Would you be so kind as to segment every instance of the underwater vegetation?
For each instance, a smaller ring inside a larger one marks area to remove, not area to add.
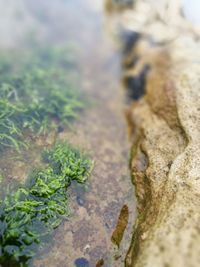
[[[9,192],[0,203],[0,262],[1,266],[29,266],[27,262],[34,256],[38,248],[43,245],[55,228],[57,228],[61,223],[69,214],[69,210],[68,201],[66,193],[70,183],[74,180],[80,183],[84,183],[91,171],[92,165],[92,161],[85,155],[78,150],[67,144],[58,144],[50,149],[46,149],[43,153],[42,158],[45,165],[44,169],[35,171],[31,175],[24,186],[21,186],[13,192]]]
[[[77,82],[78,81],[77,72],[74,55],[67,47],[63,48],[53,47],[38,47],[33,49],[17,53],[8,53],[0,54],[0,152],[9,148],[19,152],[23,149],[30,148],[30,139],[27,137],[36,137],[42,134],[47,134],[53,130],[58,130],[66,126],[70,126],[72,121],[77,118],[78,114],[85,106],[85,102],[79,90]],[[73,180],[79,183],[84,183],[91,172],[92,166],[92,161],[84,154],[67,143],[63,143],[44,150],[42,154],[42,169],[32,169],[32,174],[28,177],[24,185],[8,185],[8,188],[4,190],[0,202],[0,266],[7,267],[24,267],[29,266],[31,260],[37,252],[38,248],[42,248],[51,236],[53,230],[59,226],[69,215],[69,207],[67,195],[67,190]],[[0,174],[0,182],[6,178]]]
[[[71,124],[71,120],[77,117],[77,112],[83,109],[84,104],[76,85],[74,81],[77,80],[73,55],[67,48],[40,48],[36,49],[31,52],[23,52],[23,55],[0,55],[0,151],[6,148],[11,148],[20,151],[20,149],[28,147],[26,140],[26,135],[36,135],[46,133],[48,129]]]

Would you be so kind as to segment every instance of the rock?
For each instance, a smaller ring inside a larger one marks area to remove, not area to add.
[[[200,25],[200,15],[199,17],[200,9],[200,2],[197,0],[190,0],[192,1],[183,0],[183,11],[184,15],[189,19],[187,20],[190,20],[197,25]]]
[[[145,267],[196,267],[200,265],[200,163],[200,52],[199,29],[190,24],[181,14],[179,1],[163,1],[138,1],[134,9],[122,15],[122,23],[126,29],[137,32],[141,35],[128,54],[126,53],[124,60],[124,80],[136,77],[146,65],[150,69],[146,72],[141,95],[137,93],[137,98],[131,98],[127,114],[128,121],[131,125],[133,145],[132,150],[131,170],[138,200],[138,210],[139,214],[136,223],[132,244],[126,258],[126,266]],[[137,84],[133,84],[128,90],[138,90]]]
[[[114,11],[121,11],[128,8],[133,6],[134,2],[134,0],[105,0],[105,10],[110,13],[112,13]]]

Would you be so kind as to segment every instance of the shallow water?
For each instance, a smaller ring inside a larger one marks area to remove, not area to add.
[[[50,267],[95,266],[100,259],[107,267],[117,267],[124,266],[124,259],[131,240],[133,223],[135,218],[135,200],[128,167],[130,145],[128,140],[127,127],[124,111],[124,97],[120,82],[120,53],[117,46],[107,32],[105,18],[103,10],[103,2],[99,0],[64,0],[54,1],[18,0],[5,3],[0,0],[0,24],[4,26],[0,27],[0,35],[4,37],[0,41],[0,47],[21,48],[27,40],[31,42],[36,39],[44,43],[55,43],[64,44],[68,42],[75,44],[81,90],[89,97],[90,104],[73,126],[73,130],[69,129],[58,133],[58,139],[69,142],[87,151],[95,162],[94,169],[85,187],[73,183],[70,190],[71,216],[55,232],[52,242],[33,262],[34,267]],[[6,169],[10,182],[25,177],[32,165],[36,165],[38,161],[37,154],[40,149],[29,152],[29,158],[13,160],[8,155],[4,155],[0,162],[2,169]],[[111,242],[111,238],[117,224],[120,212],[124,205],[128,206],[129,213],[128,224],[119,248]],[[38,140],[41,147],[44,141]]]

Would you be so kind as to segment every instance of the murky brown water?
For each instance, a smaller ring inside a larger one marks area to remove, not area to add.
[[[124,266],[124,260],[132,235],[132,228],[135,216],[135,202],[133,188],[129,174],[128,164],[129,154],[129,143],[127,135],[127,127],[124,112],[123,91],[120,84],[120,55],[112,39],[106,32],[106,25],[103,10],[103,2],[99,0],[61,0],[57,1],[49,0],[41,1],[37,0],[11,1],[0,1],[0,36],[4,36],[0,42],[1,47],[14,47],[23,43],[25,39],[34,37],[45,42],[64,43],[70,41],[76,43],[78,50],[77,54],[79,71],[82,89],[89,97],[92,104],[74,125],[73,129],[60,133],[58,139],[65,140],[88,151],[94,160],[95,166],[92,174],[86,186],[72,185],[70,193],[72,216],[57,229],[52,241],[52,246],[45,253],[44,250],[32,264],[36,267],[58,267],[86,266],[95,267],[98,260],[103,259],[105,267],[117,267]],[[116,225],[123,205],[128,205],[129,215],[129,221],[119,248],[112,243],[111,237]],[[14,172],[16,177],[23,177],[28,168],[23,160],[17,160],[10,169],[10,180]],[[90,265],[75,265],[75,261],[80,258],[85,258]],[[31,158],[36,158],[34,164],[38,161],[34,151]],[[6,163],[2,160],[1,167]]]

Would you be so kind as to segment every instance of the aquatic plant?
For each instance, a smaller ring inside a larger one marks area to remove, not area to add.
[[[55,228],[57,228],[69,213],[68,208],[68,202],[66,192],[72,180],[82,183],[86,180],[91,171],[92,163],[90,159],[79,151],[67,144],[57,144],[54,148],[45,150],[43,154],[43,160],[45,163],[45,169],[34,171],[27,181],[26,185],[20,187],[14,192],[10,192],[0,203],[0,264],[7,267],[10,266],[28,266],[27,263],[36,253],[38,246],[42,245]]]
[[[1,150],[7,147],[13,148],[19,151],[21,147],[27,147],[27,143],[25,140],[25,135],[45,133],[50,128],[61,125],[69,125],[72,119],[76,117],[79,110],[83,109],[84,105],[79,92],[74,81],[76,80],[73,58],[68,50],[64,49],[51,48],[41,49],[38,48],[31,53],[25,53],[23,58],[21,58],[15,63],[17,56],[12,58],[4,56],[0,64],[0,148]]]

